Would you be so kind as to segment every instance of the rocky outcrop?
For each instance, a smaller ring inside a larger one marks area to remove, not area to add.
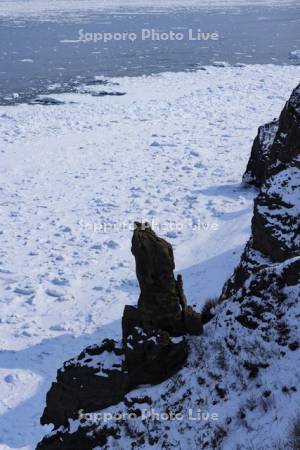
[[[136,261],[136,272],[141,291],[137,306],[125,306],[122,322],[122,342],[106,339],[101,344],[86,348],[78,357],[66,362],[58,372],[57,378],[47,395],[46,407],[41,420],[42,425],[52,423],[55,431],[38,445],[38,449],[73,449],[80,444],[80,449],[92,449],[95,443],[94,437],[85,439],[82,430],[73,436],[69,431],[69,422],[79,420],[79,411],[86,413],[102,410],[123,400],[126,394],[140,385],[158,384],[167,379],[181,368],[187,359],[188,351],[187,341],[184,336],[189,333],[198,335],[202,333],[201,315],[188,306],[184,293],[182,279],[180,275],[175,280],[174,273],[175,266],[172,246],[166,241],[158,237],[148,224],[136,223],[132,241],[132,251]],[[97,443],[106,439],[106,435],[111,435],[111,431],[102,430],[98,437]]]
[[[173,342],[168,333],[160,330],[153,330],[147,333],[142,329],[137,327],[132,330],[132,334],[126,337],[124,344],[111,340],[104,340],[102,344],[86,348],[79,356],[68,361],[64,365],[58,372],[57,378],[47,395],[46,406],[41,421],[42,425],[52,423],[57,428],[61,426],[67,427],[69,419],[78,420],[78,411],[83,410],[87,413],[103,409],[111,405],[119,403],[127,393],[141,384],[156,384],[163,381],[181,368],[187,358],[187,345],[184,339],[178,342]]]
[[[278,121],[278,128],[272,144],[268,148],[268,156],[265,160],[263,182],[259,193],[254,202],[254,211],[252,221],[252,233],[243,253],[240,263],[233,276],[225,286],[223,290],[222,299],[230,297],[236,291],[241,288],[249,276],[263,268],[278,262],[282,262],[300,255],[300,207],[299,202],[300,170],[300,84],[292,93],[282,112]],[[254,161],[252,152],[250,160]]]
[[[264,125],[259,127],[257,135],[253,143],[250,158],[247,165],[246,171],[243,176],[243,181],[244,183],[253,185],[260,188],[265,181],[267,168],[270,163],[270,150],[274,142],[275,137],[278,130],[278,120],[274,119],[273,121]]]
[[[136,263],[136,272],[141,291],[136,310],[131,307],[126,307],[123,316],[123,336],[127,336],[130,333],[133,326],[140,326],[144,329],[162,329],[168,332],[172,336],[179,336],[187,333],[198,335],[202,333],[202,328],[201,315],[188,306],[184,293],[182,278],[179,274],[176,280],[173,272],[175,268],[172,246],[166,241],[155,234],[148,224],[144,224],[136,223],[132,241],[132,252],[135,257]]]
[[[286,104],[279,118],[269,123],[259,127],[258,133],[253,143],[250,158],[243,179],[245,183],[261,188],[267,179],[273,174],[282,171],[285,165],[291,167],[295,166],[299,168],[299,150],[300,142],[299,119],[299,96],[300,98],[299,85],[294,90],[289,100]]]
[[[118,402],[122,396],[126,391],[126,380],[123,373],[124,355],[124,348],[113,340],[104,340],[101,345],[97,345],[87,348],[81,352],[79,356],[68,361],[64,364],[63,368],[58,371],[56,382],[52,384],[51,390],[47,393],[46,407],[40,422],[43,424],[53,423],[55,427],[64,426],[68,425],[68,419],[77,419],[79,411],[84,404],[86,411],[94,411]]]

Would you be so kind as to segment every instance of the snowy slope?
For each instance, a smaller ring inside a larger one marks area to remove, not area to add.
[[[156,76],[113,80],[117,85],[93,87],[93,91],[104,90],[127,92],[123,97],[97,97],[81,93],[56,96],[66,104],[52,106],[26,105],[0,109],[0,181],[1,296],[0,335],[0,388],[3,393],[0,400],[0,449],[33,448],[44,432],[38,422],[45,402],[45,394],[63,361],[78,353],[86,346],[108,336],[119,337],[121,329],[119,320],[125,303],[136,303],[138,292],[134,274],[134,263],[130,251],[131,226],[134,219],[157,221],[160,226],[154,228],[174,244],[177,269],[183,274],[186,293],[190,303],[201,306],[207,297],[219,294],[223,284],[237,263],[244,244],[248,237],[254,191],[243,189],[240,182],[258,126],[278,115],[291,90],[298,83],[299,67],[252,66],[240,68],[208,68],[195,73],[164,74]]]

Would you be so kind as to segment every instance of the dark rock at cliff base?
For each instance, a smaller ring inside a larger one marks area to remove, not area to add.
[[[184,338],[177,342],[172,340],[167,332],[158,330],[146,331],[136,326],[131,335],[127,336],[124,344],[110,340],[104,340],[101,345],[86,348],[78,357],[66,362],[58,372],[56,382],[52,386],[47,395],[46,407],[41,420],[41,424],[47,424],[52,423],[57,428],[61,426],[67,426],[69,419],[78,420],[80,409],[87,413],[97,411],[120,402],[128,392],[142,384],[156,384],[163,381],[178,371],[184,363],[188,355],[187,344]]]
[[[101,448],[107,444],[108,437],[113,437],[117,440],[119,438],[118,429],[114,427],[104,426],[98,431],[96,424],[88,427],[81,427],[73,433],[65,429],[51,434],[47,436],[37,445],[36,450],[92,450],[96,448]]]
[[[122,342],[106,339],[101,344],[86,348],[79,356],[66,362],[58,372],[56,381],[48,392],[46,406],[41,420],[42,424],[54,424],[54,431],[39,444],[38,449],[66,449],[70,448],[93,449],[95,442],[105,441],[107,434],[113,434],[110,429],[104,427],[97,439],[85,437],[82,429],[75,435],[69,432],[69,419],[79,420],[79,412],[90,413],[101,410],[122,401],[127,393],[141,385],[161,383],[174,374],[184,365],[188,355],[188,346],[184,334],[202,334],[201,315],[188,306],[183,289],[183,281],[179,274],[176,280],[173,273],[175,267],[172,247],[168,242],[158,237],[148,225],[136,224],[132,242],[132,251],[136,260],[136,271],[141,290],[137,307],[126,305],[122,320]]]
[[[56,382],[52,384],[51,388],[47,395],[46,406],[41,420],[41,424],[47,424],[52,423],[57,427],[61,425],[67,425],[69,419],[78,419],[78,411],[83,408],[88,412],[98,410],[119,402],[126,392],[126,386],[127,380],[123,371],[124,359],[124,351],[122,345],[112,340],[104,340],[101,345],[86,348],[79,356],[68,361],[64,364],[63,368],[58,371]]]

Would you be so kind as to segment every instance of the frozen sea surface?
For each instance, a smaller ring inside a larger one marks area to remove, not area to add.
[[[113,4],[108,12],[105,1],[97,10],[94,2],[87,2],[86,7],[76,11],[79,2],[71,2],[68,10],[60,9],[66,4],[60,1],[47,3],[39,2],[35,4],[17,1],[11,3],[7,10],[0,4],[0,104],[14,104],[32,99],[41,93],[74,91],[83,83],[99,75],[107,77],[132,76],[170,71],[194,70],[203,65],[224,63],[232,65],[247,64],[300,64],[296,53],[300,48],[300,12],[295,3],[271,6],[266,2],[258,5],[246,5],[242,2],[228,3],[226,9],[217,2],[213,3],[216,8],[204,9],[176,9],[176,2],[169,2],[174,6],[167,9],[168,3],[157,3],[151,8],[134,7],[140,2],[131,3],[131,9],[125,13],[119,4],[114,13]],[[135,42],[128,39],[92,42],[83,42],[87,33],[127,33],[137,35]],[[143,30],[153,30],[163,33],[183,33],[183,40],[160,40],[142,39]],[[189,38],[189,29],[194,39],[199,29],[204,33],[217,34],[218,39],[213,39],[194,41]]]
[[[184,0],[153,0],[150,2],[147,0],[2,0],[0,4],[0,16],[5,17],[23,18],[34,17],[40,20],[56,20],[57,16],[63,16],[64,20],[72,20],[80,18],[87,14],[96,13],[100,11],[109,12],[117,12],[123,14],[137,12],[144,12],[151,13],[160,12],[181,11],[193,9],[211,10],[234,10],[238,11],[240,7],[253,6],[257,7],[264,6],[276,7],[280,6],[289,7],[294,7],[298,5],[298,0],[200,0]]]

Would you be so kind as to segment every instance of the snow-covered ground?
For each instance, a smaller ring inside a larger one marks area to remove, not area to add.
[[[254,190],[244,188],[240,183],[258,126],[273,119],[281,110],[292,89],[299,80],[299,67],[253,66],[244,67],[208,67],[195,73],[169,73],[148,77],[114,79],[109,86],[93,86],[86,90],[127,93],[122,96],[92,96],[90,92],[55,96],[66,103],[51,106],[27,105],[0,108],[0,275],[1,286],[0,307],[0,449],[32,449],[46,431],[38,425],[45,401],[45,395],[62,362],[105,337],[120,338],[120,318],[125,304],[136,303],[138,294],[133,258],[130,253],[131,228],[134,220],[152,220],[155,230],[174,245],[177,268],[183,275],[187,299],[199,309],[207,297],[217,295],[236,264],[249,234]]]

